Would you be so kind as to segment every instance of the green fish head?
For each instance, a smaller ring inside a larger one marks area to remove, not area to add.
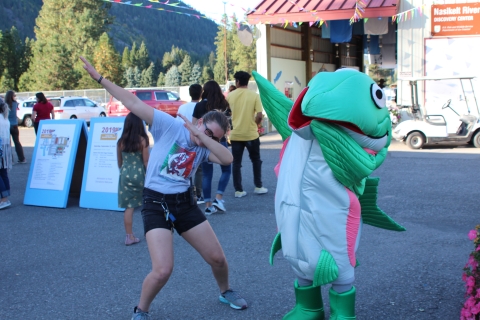
[[[383,91],[370,77],[365,74],[352,69],[341,69],[335,72],[322,72],[316,75],[308,84],[308,89],[305,94],[301,103],[301,110],[303,115],[314,119],[318,121],[323,121],[335,124],[341,126],[372,139],[378,139],[383,138],[386,148],[390,144],[391,138],[391,122],[388,108],[386,106],[386,97]]]

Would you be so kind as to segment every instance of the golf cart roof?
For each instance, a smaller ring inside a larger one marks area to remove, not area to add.
[[[442,80],[450,80],[467,79],[471,79],[469,80],[476,78],[476,76],[468,75],[460,75],[456,76],[441,76],[433,77],[435,76],[430,77],[426,76],[427,77],[406,78],[400,78],[397,80],[410,81],[420,81],[431,80],[435,81]]]

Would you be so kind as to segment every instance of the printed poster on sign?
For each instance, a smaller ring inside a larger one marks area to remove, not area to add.
[[[41,132],[38,133],[38,148],[34,162],[33,174],[31,179],[30,188],[56,190],[63,190],[70,158],[71,150],[71,141],[75,132],[76,125],[44,124],[41,128]]]
[[[87,172],[86,191],[97,192],[117,193],[118,191],[119,171],[117,159],[116,148],[117,142],[123,131],[123,122],[111,123],[95,123],[90,130],[93,130],[90,150],[88,167]]]

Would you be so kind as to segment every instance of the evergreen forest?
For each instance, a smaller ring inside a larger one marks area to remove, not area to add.
[[[205,82],[214,79],[221,84],[225,83],[225,59],[228,65],[228,80],[233,79],[233,73],[239,70],[251,72],[256,66],[254,41],[249,47],[241,44],[236,34],[238,23],[235,17],[224,17],[225,27],[207,19],[199,19],[186,15],[107,2],[100,0],[2,0],[0,6],[0,93],[8,90],[25,91],[40,91],[82,89],[100,87],[83,71],[78,56],[82,55],[89,59],[100,73],[114,82],[125,87],[179,86]]]

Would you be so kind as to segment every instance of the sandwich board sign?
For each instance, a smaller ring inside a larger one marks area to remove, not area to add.
[[[80,207],[87,208],[120,211],[125,210],[118,207],[118,194],[119,172],[116,147],[118,139],[122,136],[125,117],[115,117],[113,118],[93,118],[90,124],[90,128],[86,154],[85,169],[83,173],[83,177],[80,201]]]
[[[41,120],[39,124],[33,155],[28,177],[26,189],[24,197],[24,204],[27,205],[62,208],[66,208],[69,196],[79,196],[82,178],[87,141],[87,127],[84,120]]]

